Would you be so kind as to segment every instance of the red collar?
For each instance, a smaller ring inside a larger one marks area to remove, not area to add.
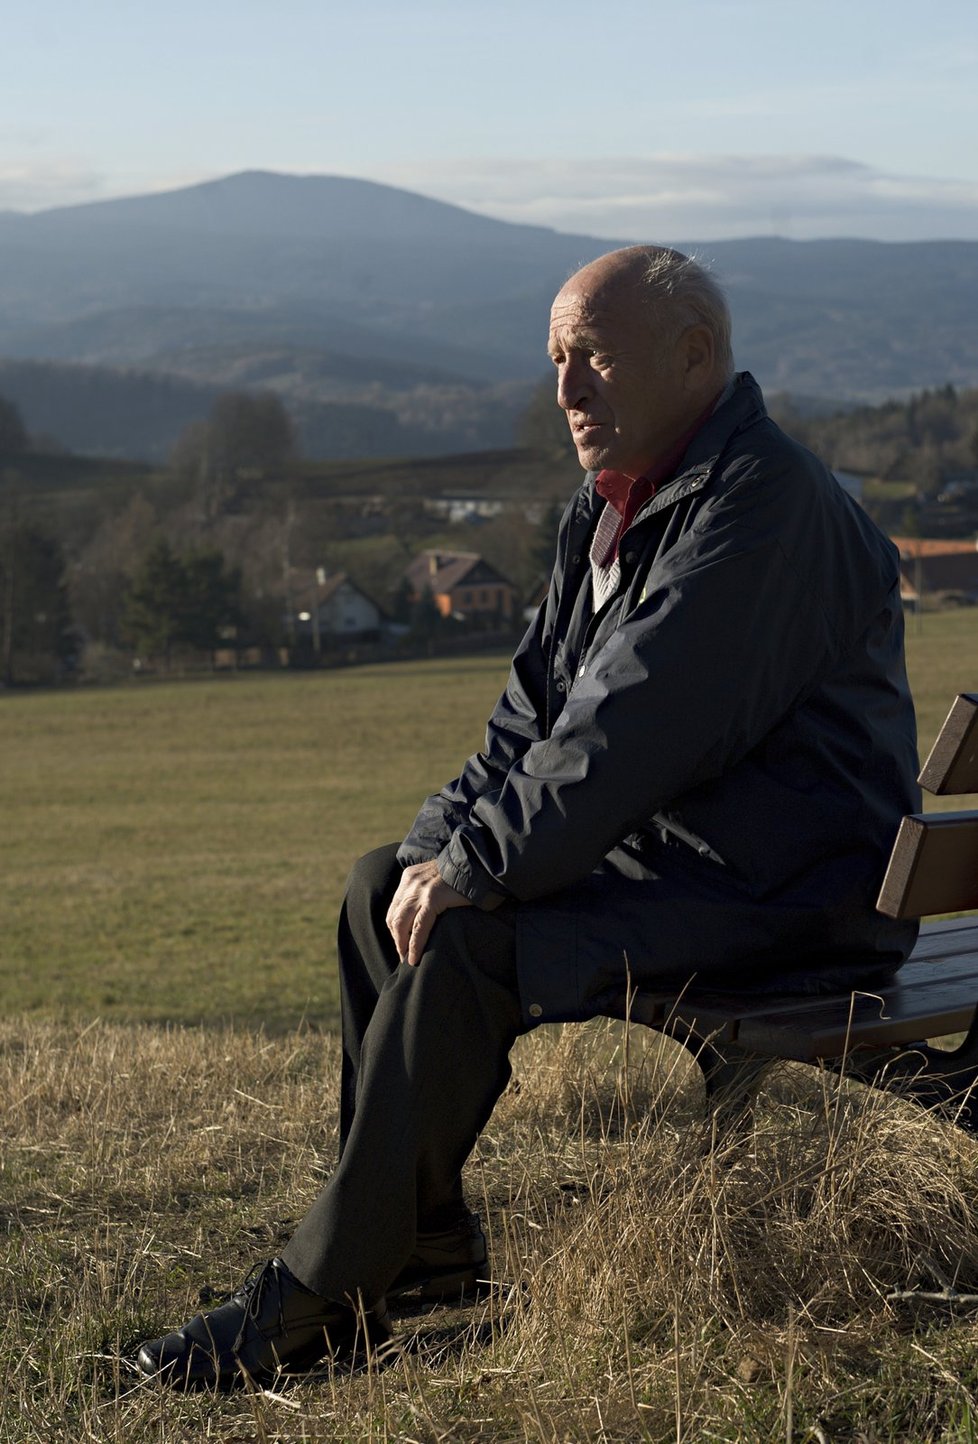
[[[706,408],[697,417],[689,429],[681,435],[673,445],[641,475],[635,478],[613,470],[602,470],[596,479],[595,489],[622,517],[618,535],[624,534],[642,505],[651,498],[662,484],[672,478],[690,443],[715,408],[720,393],[716,394]]]

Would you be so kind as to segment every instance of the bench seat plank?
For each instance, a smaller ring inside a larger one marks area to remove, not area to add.
[[[958,919],[926,927],[917,948],[891,985],[876,992],[808,997],[795,994],[754,994],[694,988],[680,996],[637,992],[632,999],[628,1015],[635,1021],[661,1028],[672,1018],[718,1045],[730,1042],[761,1055],[807,1062],[839,1056],[858,1044],[879,1046],[918,1041],[968,1029],[978,1008],[978,919]]]
[[[916,944],[908,960],[908,964],[923,958],[954,957],[962,948],[968,946],[968,936],[978,930],[978,921],[975,917],[959,916],[926,924],[922,927]]]

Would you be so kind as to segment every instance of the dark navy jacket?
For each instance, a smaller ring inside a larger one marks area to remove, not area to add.
[[[597,1010],[601,994],[623,981],[625,968],[640,983],[722,974],[727,982],[795,971],[804,986],[873,979],[898,965],[912,947],[917,925],[884,919],[873,906],[901,814],[919,806],[914,715],[905,675],[897,553],[824,465],[769,420],[756,382],[746,373],[693,440],[676,476],[643,507],[621,544],[621,590],[593,615],[587,553],[602,503],[590,474],[564,514],[550,593],[515,655],[508,684],[489,721],[485,750],[469,760],[458,778],[424,804],[399,854],[404,864],[435,856],[444,879],[478,905],[497,895],[516,904],[521,989],[528,1018],[580,1018]]]

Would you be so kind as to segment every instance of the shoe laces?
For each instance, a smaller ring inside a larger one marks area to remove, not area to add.
[[[259,1262],[253,1266],[243,1280],[236,1288],[228,1290],[219,1290],[208,1284],[203,1285],[198,1292],[198,1302],[208,1309],[235,1300],[246,1301],[260,1285],[263,1272],[271,1266],[271,1261]]]
[[[269,1260],[252,1267],[234,1297],[239,1298],[245,1306],[244,1316],[235,1342],[235,1352],[242,1346],[249,1320],[257,1330],[266,1292],[271,1287],[275,1287],[278,1329],[279,1338],[286,1333],[286,1324],[282,1304],[282,1290],[278,1283],[275,1260]],[[259,1332],[267,1333],[267,1327]]]
[[[249,1271],[239,1286],[233,1290],[220,1292],[209,1286],[202,1288],[199,1295],[201,1304],[208,1308],[234,1301],[244,1306],[244,1316],[233,1346],[236,1351],[243,1340],[249,1321],[257,1326],[261,1313],[265,1294],[270,1284],[277,1283],[274,1259],[256,1263]],[[284,1333],[285,1325],[281,1300],[281,1289],[277,1287],[277,1306],[279,1330]]]

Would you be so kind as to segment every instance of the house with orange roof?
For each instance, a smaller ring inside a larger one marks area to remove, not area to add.
[[[440,550],[426,550],[418,555],[406,570],[406,575],[412,602],[420,601],[426,591],[430,593],[441,615],[480,626],[492,626],[509,623],[515,614],[516,587],[478,553]]]

